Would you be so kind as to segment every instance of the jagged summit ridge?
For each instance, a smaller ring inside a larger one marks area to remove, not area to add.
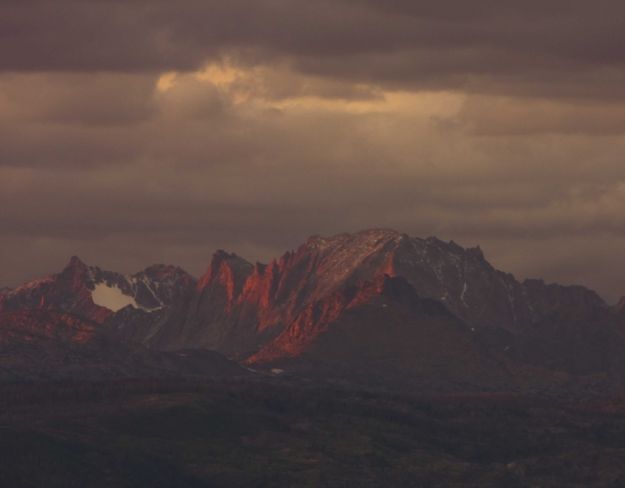
[[[160,350],[211,349],[254,364],[300,358],[314,349],[316,358],[327,358],[322,348],[332,348],[334,361],[340,360],[342,350],[351,351],[347,356],[385,360],[395,349],[412,366],[412,346],[427,355],[429,347],[459,346],[469,360],[479,364],[481,352],[473,343],[475,337],[498,331],[492,342],[503,351],[513,350],[518,357],[529,357],[534,363],[560,366],[571,371],[605,371],[607,363],[599,345],[619,342],[617,330],[623,315],[608,307],[597,294],[583,287],[549,285],[540,280],[517,281],[513,275],[495,269],[485,258],[480,248],[468,248],[433,237],[423,239],[388,229],[373,229],[327,237],[315,236],[267,264],[253,263],[223,249],[215,252],[204,275],[197,282],[179,267],[156,264],[130,276],[89,266],[74,256],[63,271],[0,294],[0,313],[24,310],[53,311],[82,318],[100,326],[118,338]],[[580,353],[586,343],[596,344],[585,354]],[[385,343],[384,354],[378,352],[375,345]],[[360,323],[366,330],[366,340],[360,335]],[[440,361],[432,354],[432,365]],[[488,369],[495,363],[485,359]],[[448,351],[439,357],[452,358]],[[31,317],[48,317],[44,312]],[[360,365],[366,369],[367,359]]]
[[[346,245],[351,245],[356,249],[362,247],[371,247],[383,242],[387,242],[393,240],[397,240],[408,236],[392,229],[378,228],[373,228],[354,233],[344,233],[328,236],[315,235],[308,238],[304,245],[310,248],[321,250],[335,246]]]
[[[220,251],[216,252],[206,273],[199,281],[193,297],[183,313],[172,314],[151,340],[154,347],[204,347],[216,349],[237,356],[253,350],[275,337],[283,336],[289,328],[305,319],[308,325],[300,330],[319,330],[314,323],[338,317],[348,305],[348,293],[355,293],[384,276],[402,278],[414,288],[419,297],[438,301],[473,328],[492,327],[518,331],[540,322],[551,310],[539,299],[541,285],[519,283],[511,274],[499,271],[489,264],[480,248],[464,248],[454,242],[445,242],[434,237],[415,238],[390,229],[371,229],[351,234],[345,233],[329,237],[313,236],[296,249],[287,252],[267,265],[251,263],[235,254]],[[595,296],[581,288],[575,292],[587,303],[596,303]],[[556,285],[548,288],[550,294],[569,296],[572,291]]]
[[[181,294],[180,289],[195,285],[194,279],[179,267],[164,265],[154,265],[132,275],[124,275],[115,272],[103,270],[96,266],[89,266],[76,256],[72,256],[61,272],[31,281],[23,285],[0,295],[0,311],[27,310],[55,310],[73,314],[101,324],[114,313],[126,306],[148,310],[154,310],[171,304]]]
[[[290,319],[303,307],[344,286],[373,279],[380,275],[403,276],[417,291],[420,296],[439,300],[455,313],[475,326],[487,326],[514,329],[539,321],[546,304],[536,303],[536,296],[549,287],[553,295],[553,286],[531,280],[520,283],[510,274],[499,271],[489,264],[480,248],[464,248],[452,241],[445,242],[435,237],[418,238],[391,229],[377,228],[354,233],[343,233],[328,237],[312,236],[298,248],[265,265],[258,263],[254,265],[238,255],[221,250],[216,251],[206,272],[197,282],[197,293],[215,293],[222,289],[229,310],[243,305],[252,310],[262,329],[282,324],[285,313]],[[69,287],[84,287],[92,292],[97,287],[111,287],[135,301],[135,305],[147,309],[158,309],[178,298],[177,284],[182,283],[185,289],[194,279],[176,266],[154,265],[134,275],[126,276],[86,265],[80,258],[74,255],[60,275]],[[56,274],[26,284],[2,294],[4,304],[14,296],[30,296],[30,301],[46,301],[45,293],[40,291],[54,286],[58,279]],[[604,305],[599,297],[588,290],[588,300],[600,307]],[[564,288],[554,285],[558,291]]]
[[[321,296],[345,284],[372,279],[382,274],[405,277],[422,296],[440,300],[461,317],[477,325],[500,326],[514,328],[530,322],[529,307],[524,304],[522,286],[509,274],[497,271],[488,263],[479,247],[465,249],[452,241],[445,242],[435,237],[421,238],[409,236],[391,229],[371,229],[351,234],[346,233],[328,237],[313,236],[293,254],[301,259],[303,255],[314,260],[316,291]],[[483,295],[493,298],[492,303],[484,305]],[[293,258],[288,254],[282,257],[282,261]]]

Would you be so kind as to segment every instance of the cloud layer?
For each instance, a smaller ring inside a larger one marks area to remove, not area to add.
[[[12,286],[39,273],[59,269],[70,254],[80,254],[85,260],[127,272],[160,261],[179,263],[200,274],[216,247],[231,249],[251,259],[266,260],[298,244],[304,237],[385,225],[419,236],[436,235],[468,245],[480,244],[493,263],[523,278],[533,276],[596,287],[610,301],[625,293],[625,216],[625,28],[625,5],[615,1],[492,2],[487,0],[426,2],[337,0],[313,2],[273,0],[215,1],[3,1],[0,12],[0,285]]]

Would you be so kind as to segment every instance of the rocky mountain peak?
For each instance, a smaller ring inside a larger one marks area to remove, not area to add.
[[[187,274],[183,269],[177,266],[161,264],[156,264],[147,267],[141,272],[147,276],[158,278],[172,277],[179,276]]]
[[[233,294],[235,290],[240,291],[246,278],[253,272],[254,266],[250,263],[236,254],[227,252],[223,250],[218,250],[213,255],[208,269],[198,282],[197,289],[201,290],[217,282],[231,289]]]
[[[354,251],[365,249],[374,249],[392,241],[397,241],[402,238],[403,234],[391,229],[374,228],[354,233],[343,233],[328,237],[316,235],[309,238],[304,245],[311,250],[322,251],[349,246]]]
[[[68,263],[60,274],[67,276],[79,276],[86,277],[90,275],[90,267],[85,263],[77,256],[73,255],[70,259]]]
[[[76,255],[72,255],[74,256],[71,256],[69,261],[67,265],[67,267],[86,267],[86,264]]]
[[[466,252],[480,260],[485,261],[485,257],[483,252],[480,246],[475,246],[477,247],[466,249]]]
[[[73,256],[63,270],[59,273],[29,282],[0,298],[0,312],[19,310],[49,310],[73,314],[79,317],[102,324],[123,307],[130,305],[136,309],[155,310],[168,306],[186,294],[196,281],[182,269],[174,266],[156,265],[133,275],[125,275],[85,264],[79,257]]]

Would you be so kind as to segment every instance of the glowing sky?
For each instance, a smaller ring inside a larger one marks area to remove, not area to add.
[[[198,275],[215,249],[224,248],[263,261],[293,247],[312,234],[329,234],[383,225],[421,237],[433,235],[468,246],[480,244],[490,262],[520,278],[541,276],[550,281],[587,284],[612,301],[625,292],[625,3],[621,1],[535,0],[518,1],[298,0],[184,0],[30,1],[4,0],[0,5],[0,284],[8,287],[43,273],[57,270],[75,253],[88,262],[121,271],[133,271],[158,261],[179,264]]]

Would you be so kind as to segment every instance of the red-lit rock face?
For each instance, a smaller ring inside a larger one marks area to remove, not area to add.
[[[317,303],[335,295],[338,301],[342,289],[387,274],[393,274],[392,263],[393,250],[404,237],[395,231],[375,230],[353,235],[345,234],[332,239],[312,238],[294,252],[289,252],[267,265],[252,265],[236,255],[221,252],[216,253],[206,274],[200,279],[186,316],[172,317],[163,331],[163,337],[172,337],[165,331],[173,329],[182,331],[183,337],[179,337],[175,345],[215,348],[234,355],[240,355],[259,347],[262,342],[278,334],[299,317]],[[156,335],[153,343],[158,347],[172,347]]]
[[[233,254],[229,254],[223,251],[218,251],[213,257],[210,265],[207,271],[200,279],[197,284],[196,290],[198,295],[202,296],[211,297],[214,301],[219,295],[220,303],[214,303],[225,309],[226,314],[230,312],[236,303],[244,285],[245,281],[252,271],[252,266],[244,260]]]
[[[371,282],[362,282],[336,291],[320,300],[308,304],[283,331],[278,337],[263,347],[246,361],[248,364],[265,363],[284,358],[295,357],[301,354],[322,334],[327,331],[330,324],[338,320],[345,311],[374,301],[384,295],[392,279],[387,275],[377,277]],[[416,299],[416,295],[410,298]]]
[[[53,340],[62,342],[85,343],[92,339],[97,329],[98,324],[85,320],[73,315],[47,310],[24,310],[0,313],[0,346],[13,342],[32,342]]]
[[[263,330],[291,321],[308,306],[346,286],[373,279],[386,274],[393,276],[392,261],[392,254],[395,247],[401,239],[401,235],[392,231],[372,231],[368,234],[346,235],[330,240],[314,237],[294,252],[288,252],[279,259],[265,267],[257,266],[244,285],[242,294],[237,298],[237,302],[252,304],[258,311],[259,329]]]
[[[49,276],[26,284],[5,294],[0,300],[0,311],[39,310],[53,310],[72,313],[83,318],[102,324],[113,312],[109,309],[96,305],[92,299],[92,293],[89,287],[91,277],[89,268],[77,258],[73,257],[61,273]]]
[[[248,363],[262,363],[300,355],[348,311],[367,305],[375,304],[382,309],[391,306],[407,307],[409,309],[418,308],[421,302],[413,287],[402,277],[393,277],[386,274],[374,277],[371,281],[360,282],[340,289],[321,300],[308,305],[286,329],[274,340],[248,359]],[[384,324],[380,324],[380,333],[384,335]],[[437,312],[446,310],[442,305]]]

